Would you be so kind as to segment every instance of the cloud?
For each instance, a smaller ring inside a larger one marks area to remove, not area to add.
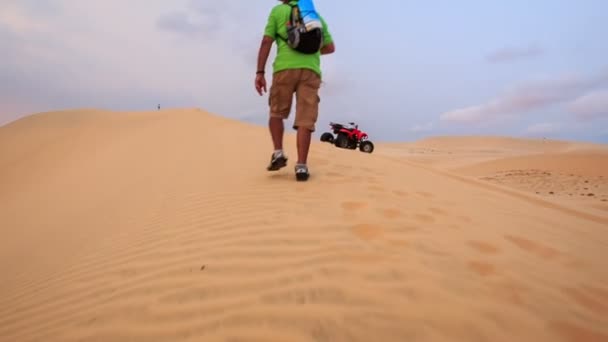
[[[539,56],[543,54],[544,50],[537,44],[532,44],[522,47],[505,47],[501,49],[495,51],[486,56],[486,60],[491,63],[497,63],[514,62],[518,60],[531,58]]]
[[[178,11],[167,13],[160,16],[157,21],[157,26],[161,29],[178,32],[179,33],[189,35],[199,33],[211,33],[216,26],[209,22],[203,21],[196,17],[192,17],[189,13]]]
[[[603,118],[608,118],[608,89],[602,89],[584,95],[571,102],[568,107],[569,111],[575,114],[578,119],[585,120],[591,120]]]
[[[422,124],[417,124],[413,126],[410,128],[410,132],[419,133],[432,131],[434,127],[434,122],[430,122]]]
[[[485,103],[479,104],[442,113],[440,117],[441,121],[467,123],[478,123],[496,120],[506,116],[519,115],[531,110],[540,109],[552,105],[571,100],[595,88],[608,84],[608,70],[592,75],[585,76],[577,75],[565,75],[558,78],[530,81],[507,90],[504,94]]]
[[[62,9],[60,0],[3,0],[0,4],[0,27],[15,34],[22,34],[36,32],[40,32],[49,29],[48,23],[48,19],[55,17]]]
[[[270,9],[279,2],[186,0],[104,0],[1,0],[0,5],[0,41],[2,45],[0,68],[0,122],[21,115],[44,110],[86,106],[122,110],[153,109],[159,102],[163,108],[187,106],[198,107],[229,117],[265,122],[267,115],[267,95],[259,97],[253,87],[258,49]],[[374,59],[372,50],[357,50],[356,44],[349,44],[348,17],[341,16],[338,2],[327,2],[323,9],[338,44],[338,53],[322,58],[323,76],[321,99],[320,128],[332,120],[357,121],[368,130],[382,138],[402,136],[405,131],[443,130],[469,132],[476,129],[469,125],[444,127],[438,119],[431,127],[432,113],[457,108],[457,99],[479,92],[480,85],[504,72],[492,67],[489,74],[478,66],[465,64],[475,53],[475,46],[488,44],[486,33],[466,39],[467,46],[459,45],[459,56],[448,57],[455,44],[429,44],[424,35],[407,36],[421,53],[412,56],[401,46],[390,46],[384,53],[386,59]],[[555,101],[542,93],[531,92],[527,99],[517,94],[527,95],[525,90],[506,92],[485,104],[483,98],[461,106],[481,107],[471,115],[481,121],[489,119],[484,111],[500,113],[521,108]],[[595,48],[596,36],[576,33],[559,42],[564,47],[579,44],[583,53],[565,63],[584,63],[589,69],[596,63],[602,63],[602,56],[597,53],[583,61],[575,58],[589,57]],[[542,69],[560,71],[565,61],[558,55],[551,55]],[[519,54],[503,50],[490,54],[490,60],[504,61]],[[526,125],[517,127],[498,126],[497,131],[523,132]],[[266,65],[268,82],[270,82],[275,46]],[[524,65],[513,65],[512,75],[527,72]],[[521,56],[530,55],[534,48],[515,48]],[[350,13],[364,21],[367,9]],[[470,88],[460,87],[463,76],[469,78]],[[572,101],[587,93],[576,91],[567,101]],[[484,83],[484,92],[497,85]],[[364,36],[372,36],[377,33],[365,31]],[[448,122],[459,117],[447,115]],[[542,39],[554,40],[549,36]]]
[[[128,6],[117,0],[99,2],[91,0],[74,2],[65,0],[29,1],[5,0],[0,3],[0,39],[3,43],[3,53],[0,67],[0,122],[15,117],[15,110],[22,114],[42,109],[78,107],[83,105],[115,109],[153,108],[159,101],[163,107],[200,106],[211,111],[234,117],[245,109],[259,108],[265,110],[266,99],[256,96],[253,85],[257,48],[267,15],[256,15],[256,11],[267,13],[270,8],[253,4],[228,4],[199,1],[177,0],[169,2],[162,0],[130,0]],[[231,25],[227,17],[240,18],[248,15],[256,16],[254,20],[237,20],[245,26]],[[234,30],[241,30],[244,34],[234,35]]]
[[[172,33],[173,37],[184,38],[181,42],[187,44],[199,44],[203,41],[208,47],[208,54],[227,55],[240,59],[239,63],[246,63],[255,66],[259,46],[270,7],[260,5],[253,3],[225,2],[202,0],[190,0],[181,5],[175,5],[173,9],[162,14],[156,19],[156,27],[161,31]],[[275,57],[271,53],[269,59]]]
[[[525,132],[529,134],[535,135],[540,134],[548,134],[555,133],[559,132],[562,128],[562,124],[558,123],[539,123],[531,125],[530,126],[526,128]]]
[[[203,37],[209,38],[209,35],[216,34],[220,31],[224,24],[221,20],[221,14],[219,4],[207,2],[191,1],[183,9],[171,11],[160,15],[155,23],[160,30],[165,30],[195,38],[201,38],[197,35],[204,35]]]

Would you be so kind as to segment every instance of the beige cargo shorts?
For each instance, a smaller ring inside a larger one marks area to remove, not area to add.
[[[302,68],[300,69],[291,69],[283,70],[273,74],[272,83],[269,94],[269,98],[270,116],[286,119],[290,116],[294,92],[296,97],[296,103],[295,116],[293,128],[303,127],[315,132],[315,125],[317,121],[320,98],[318,93],[321,83],[321,79],[318,74],[311,70]]]

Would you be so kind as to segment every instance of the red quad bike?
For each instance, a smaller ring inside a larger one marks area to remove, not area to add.
[[[323,142],[333,143],[336,147],[348,149],[355,149],[359,148],[360,152],[372,153],[374,149],[374,144],[369,140],[367,133],[364,132],[358,129],[358,125],[352,122],[347,125],[331,122],[330,121],[330,126],[333,132],[334,133],[326,132],[322,134],[320,140]],[[333,134],[337,135],[335,138]]]

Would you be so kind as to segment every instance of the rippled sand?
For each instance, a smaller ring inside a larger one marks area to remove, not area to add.
[[[606,207],[606,155],[601,146],[573,148],[570,144],[481,138],[486,150],[470,148],[478,145],[451,137],[402,145],[378,144],[372,155],[313,142],[310,161],[312,175],[308,183],[295,183],[292,166],[296,158],[294,136],[285,137],[290,166],[273,174],[265,170],[272,149],[266,128],[229,120],[195,109],[148,112],[64,111],[31,116],[0,128],[0,265],[4,273],[0,285],[0,341],[527,341],[608,341],[608,211]]]

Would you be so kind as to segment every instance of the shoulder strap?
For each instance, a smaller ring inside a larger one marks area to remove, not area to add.
[[[297,22],[300,22],[302,19],[300,13],[299,7],[296,5],[291,5],[290,3],[291,9],[291,11],[290,20],[292,24],[292,25]]]
[[[295,26],[297,21],[301,21],[302,19],[300,15],[299,8],[297,4],[293,4],[290,2],[286,3],[283,4],[286,5],[290,7],[290,14],[289,21],[290,25]],[[284,41],[285,42],[287,42],[287,38],[282,37],[277,31],[277,37]]]

